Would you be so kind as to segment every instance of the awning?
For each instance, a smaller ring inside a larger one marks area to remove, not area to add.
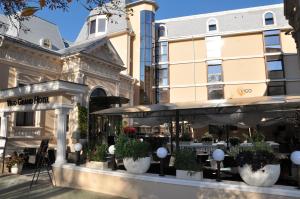
[[[266,111],[285,111],[291,109],[300,109],[300,96],[263,96],[261,97],[243,98],[220,100],[216,100],[206,101],[177,103],[159,104],[148,105],[130,106],[118,108],[112,108],[94,112],[91,114],[104,115],[123,115],[134,116],[140,113],[156,113],[160,112],[162,113],[173,112],[179,110],[183,114],[191,115],[192,114],[202,114],[204,115],[218,113],[228,114],[236,112],[237,113],[249,112]],[[158,115],[156,116],[163,116],[164,114]]]

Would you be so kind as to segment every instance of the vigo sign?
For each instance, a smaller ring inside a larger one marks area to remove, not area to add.
[[[49,97],[45,97],[35,96],[34,97],[28,98],[19,98],[15,100],[7,100],[7,106],[12,106],[23,105],[27,105],[40,104],[45,103],[43,104],[49,103]]]
[[[238,88],[237,91],[240,96],[244,96],[244,95],[252,93],[254,91],[251,89]]]

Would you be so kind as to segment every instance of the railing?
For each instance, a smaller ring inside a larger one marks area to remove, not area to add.
[[[41,137],[42,133],[42,127],[13,127],[13,137],[30,138],[36,138]]]

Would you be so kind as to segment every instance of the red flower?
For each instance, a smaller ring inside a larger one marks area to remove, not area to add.
[[[137,128],[131,127],[126,127],[123,129],[125,134],[135,134],[137,130],[135,129]]]

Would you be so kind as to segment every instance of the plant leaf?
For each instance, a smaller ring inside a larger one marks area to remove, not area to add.
[[[35,12],[39,10],[37,7],[28,7],[24,8],[21,12],[21,16],[25,17],[32,16]]]

